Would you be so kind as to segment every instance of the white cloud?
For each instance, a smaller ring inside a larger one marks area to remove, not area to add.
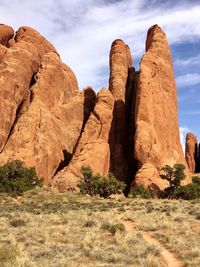
[[[0,0],[1,9],[0,14],[2,22],[11,25],[16,29],[22,25],[27,25],[37,29],[42,34],[55,45],[63,60],[67,64],[73,69],[78,79],[81,88],[87,85],[91,85],[98,90],[100,86],[107,86],[108,78],[109,52],[112,41],[117,38],[122,38],[127,42],[131,49],[133,56],[133,62],[137,62],[144,52],[146,33],[149,27],[154,24],[158,24],[163,28],[167,35],[171,45],[177,42],[182,42],[185,40],[192,40],[197,37],[200,38],[200,5],[194,4],[190,1],[180,1],[180,4],[174,4],[174,1],[164,1],[169,4],[164,6],[163,1],[154,1],[140,0],[125,0],[121,1],[91,0],[86,1],[80,0],[71,1],[69,0],[45,0],[41,1],[37,0],[11,0],[13,1]]]
[[[185,88],[186,86],[190,87],[194,85],[200,84],[200,73],[187,73],[187,74],[179,76],[176,78],[177,86],[182,87],[184,86]]]
[[[178,59],[174,61],[174,65],[181,66],[189,66],[189,67],[193,65],[199,65],[200,59],[200,54],[196,55],[198,56],[192,57],[191,57],[183,59]]]

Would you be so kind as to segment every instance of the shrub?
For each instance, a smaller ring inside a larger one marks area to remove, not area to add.
[[[190,200],[200,198],[200,184],[194,183],[193,181],[193,183],[183,186],[181,186],[176,190],[173,192],[172,197],[178,199]]]
[[[20,219],[14,219],[10,221],[10,225],[13,227],[19,227],[27,225],[26,224],[26,222],[24,220]]]
[[[139,198],[150,199],[152,197],[150,192],[149,189],[144,187],[144,185],[139,185],[134,187],[133,187],[130,192],[129,195],[129,197],[135,198]]]
[[[110,172],[108,176],[102,176],[98,175],[94,176],[93,175],[91,168],[87,167],[82,167],[83,181],[81,181],[79,185],[81,194],[88,194],[92,196],[94,195],[98,195],[102,197],[106,198],[113,194],[118,194],[122,193],[125,188],[125,184],[122,182],[117,180]]]
[[[7,193],[13,196],[20,195],[24,192],[33,188],[36,186],[41,186],[42,184],[41,180],[37,175],[35,169],[36,168],[27,168],[23,166],[23,162],[18,160],[14,160],[14,161],[9,162],[4,165],[0,167],[0,192],[3,193]]]
[[[192,183],[200,186],[200,177],[196,176],[192,177]]]
[[[186,176],[184,172],[185,168],[185,166],[181,164],[174,164],[174,166],[172,167],[168,165],[165,165],[162,169],[162,171],[165,173],[160,175],[161,178],[167,180],[169,183],[169,187],[164,190],[161,196],[163,197],[174,198],[174,195],[178,188],[180,188],[181,184],[181,182]]]
[[[104,222],[101,227],[101,229],[108,231],[113,235],[115,235],[116,232],[125,232],[125,227],[123,223],[120,223],[112,224],[108,222]]]
[[[111,225],[111,226],[109,230],[113,236],[114,235],[115,235],[116,232],[122,232],[120,233],[125,232],[125,227],[123,223],[118,223]]]
[[[181,181],[186,177],[184,173],[185,166],[181,164],[176,164],[172,167],[171,167],[167,165],[162,169],[165,173],[164,175],[161,175],[161,178],[168,180],[170,184],[170,186],[163,191],[162,196],[163,197],[173,198],[178,199],[190,200],[198,198],[200,198],[200,177],[194,176],[192,179],[192,183],[184,186],[181,186]]]

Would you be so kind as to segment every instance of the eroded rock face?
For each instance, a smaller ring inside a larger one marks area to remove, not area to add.
[[[138,79],[138,85],[136,101],[136,122],[135,145],[134,155],[139,164],[140,176],[136,175],[136,182],[142,179],[143,168],[142,167],[145,163],[151,164],[159,170],[166,164],[171,165],[178,163],[186,165],[180,141],[178,122],[177,94],[170,51],[166,37],[164,33],[159,26],[155,25],[149,29],[146,42],[146,52],[140,63],[140,71]],[[154,179],[155,184],[159,184],[160,180],[158,176],[157,179]],[[143,176],[146,177],[146,170]],[[148,176],[151,177],[151,171]]]
[[[114,41],[111,47],[110,56],[110,70],[109,89],[112,93],[114,97],[115,101],[115,105],[113,115],[112,128],[110,134],[110,140],[109,140],[111,151],[111,170],[118,179],[125,180],[128,174],[129,170],[129,161],[127,158],[127,142],[129,115],[126,111],[126,103],[131,97],[133,84],[134,70],[132,66],[132,59],[129,47],[120,39]],[[129,94],[127,98],[127,93]]]
[[[56,52],[55,48],[46,40],[38,33],[34,30],[30,28],[26,27],[21,27],[16,34],[15,38],[8,48],[0,46],[0,52],[1,56],[0,65],[0,112],[1,116],[0,131],[0,152],[3,150],[16,119],[21,111],[25,103],[30,96],[30,88],[32,81],[33,77],[37,72],[41,63],[41,59],[46,53],[51,52]]]
[[[70,163],[67,167],[62,170],[53,178],[52,187],[56,188],[61,192],[67,189],[76,190],[78,181],[82,178],[81,169],[84,166],[88,166],[92,169],[94,174],[107,175],[109,171],[110,163],[110,150],[108,142],[109,138],[109,134],[111,126],[114,103],[114,99],[111,93],[107,89],[103,88],[99,92],[97,96],[97,102],[94,110],[91,114],[86,124],[83,132],[77,146],[76,150]]]
[[[71,70],[61,62],[57,54],[51,52],[44,55],[42,60],[40,69],[35,77],[35,84],[30,88],[31,94],[28,107],[19,117],[13,128],[11,135],[3,151],[0,155],[0,162],[4,162],[10,160],[19,159],[25,162],[27,166],[35,166],[37,173],[44,178],[46,186],[50,183],[51,179],[59,167],[60,162],[65,161],[66,165],[73,155],[74,149],[82,131],[84,118],[89,116],[91,104],[95,102],[95,94],[91,88],[79,93],[76,78]],[[88,97],[92,93],[92,97]]]
[[[197,152],[198,150],[197,138],[194,134],[190,133],[187,133],[186,139],[185,158],[188,165],[190,171],[193,173],[196,171],[197,164],[198,158]]]
[[[6,46],[8,45],[9,40],[13,38],[14,34],[14,30],[9,26],[2,24],[0,24],[0,44]]]

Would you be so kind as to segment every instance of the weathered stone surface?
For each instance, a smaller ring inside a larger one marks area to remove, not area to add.
[[[41,63],[41,59],[44,54],[51,51],[56,52],[53,46],[38,33],[34,30],[30,28],[26,27],[21,27],[16,34],[15,38],[16,42],[12,43],[11,47],[7,48],[3,46],[3,54],[1,50],[2,46],[0,48],[0,53],[1,57],[0,64],[0,112],[1,116],[0,131],[0,153],[5,145],[17,117],[23,106],[30,94],[30,87],[33,81],[32,82],[33,77],[38,70]]]
[[[160,195],[161,191],[165,189],[169,184],[166,180],[160,179],[159,172],[158,170],[153,164],[149,163],[144,163],[137,173],[133,183],[133,186],[143,185],[149,189],[152,195],[153,196],[155,197]]]
[[[112,128],[110,134],[110,140],[109,140],[111,151],[111,170],[118,179],[125,180],[129,171],[127,156],[127,144],[128,124],[128,120],[129,114],[126,113],[127,91],[128,91],[130,97],[132,86],[132,79],[128,78],[133,75],[134,71],[132,67],[132,59],[129,47],[120,39],[114,41],[111,47],[110,56],[110,70],[109,89],[112,93],[114,97],[115,101],[115,105],[113,115]],[[129,91],[126,89],[128,84]]]
[[[190,133],[187,133],[186,139],[185,158],[188,165],[189,169],[193,174],[196,170],[198,158],[197,152],[198,150],[197,138],[194,134]]]
[[[110,163],[110,151],[108,142],[112,119],[112,115],[114,106],[114,100],[112,94],[106,89],[101,89],[97,96],[97,102],[94,110],[91,114],[85,126],[85,128],[82,134],[71,162],[67,167],[62,170],[53,178],[52,187],[57,188],[60,192],[71,189],[72,190],[76,189],[78,181],[82,178],[81,170],[82,166],[90,166],[94,174],[107,175],[109,171]]]
[[[31,94],[26,109],[16,121],[9,139],[3,151],[0,155],[0,163],[10,160],[17,159],[24,161],[27,166],[35,166],[37,173],[44,178],[46,186],[50,183],[51,179],[57,170],[64,164],[68,164],[72,156],[74,149],[79,138],[83,127],[83,121],[87,119],[90,113],[90,109],[95,102],[95,93],[89,88],[84,91],[79,93],[76,78],[70,68],[63,64],[56,53],[51,52],[44,55],[42,61],[41,66],[37,74],[34,76],[35,82],[30,89]]]
[[[0,44],[6,46],[8,45],[8,41],[12,38],[13,38],[14,34],[14,30],[9,26],[2,24],[0,24]]]
[[[146,43],[146,52],[141,61],[140,66],[140,71],[138,81],[138,85],[136,101],[136,122],[135,145],[134,154],[139,166],[140,179],[144,181],[142,177],[143,170],[142,166],[147,163],[151,164],[159,170],[166,164],[172,165],[176,163],[181,163],[186,165],[180,141],[178,121],[177,94],[170,51],[166,37],[164,33],[158,25],[154,25],[148,31]],[[160,182],[158,177],[154,180],[159,186]],[[147,177],[145,170],[144,177]],[[149,177],[151,177],[151,173],[149,173]]]
[[[110,54],[110,72],[109,85],[109,89],[112,93],[115,99],[116,100],[120,100],[124,102],[125,102],[126,86],[128,75],[128,71],[132,66],[132,60],[129,47],[122,40],[118,39],[112,43]]]

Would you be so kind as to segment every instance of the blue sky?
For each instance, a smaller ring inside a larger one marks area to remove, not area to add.
[[[49,40],[52,42],[60,54],[63,61],[73,69],[77,77],[81,89],[88,85],[93,87],[97,91],[102,87],[108,87],[109,69],[109,52],[112,41],[117,38],[123,39],[129,46],[132,53],[134,66],[138,69],[139,61],[144,52],[146,35],[148,28],[154,24],[159,24],[163,29],[167,35],[173,57],[175,76],[176,76],[179,104],[179,123],[182,141],[183,143],[186,132],[191,131],[200,138],[200,125],[199,121],[200,113],[200,43],[200,0],[130,0],[86,0],[39,0],[14,0],[10,1],[4,0],[0,0],[0,13],[1,23],[10,24],[16,31],[21,25],[25,25],[35,28]]]

